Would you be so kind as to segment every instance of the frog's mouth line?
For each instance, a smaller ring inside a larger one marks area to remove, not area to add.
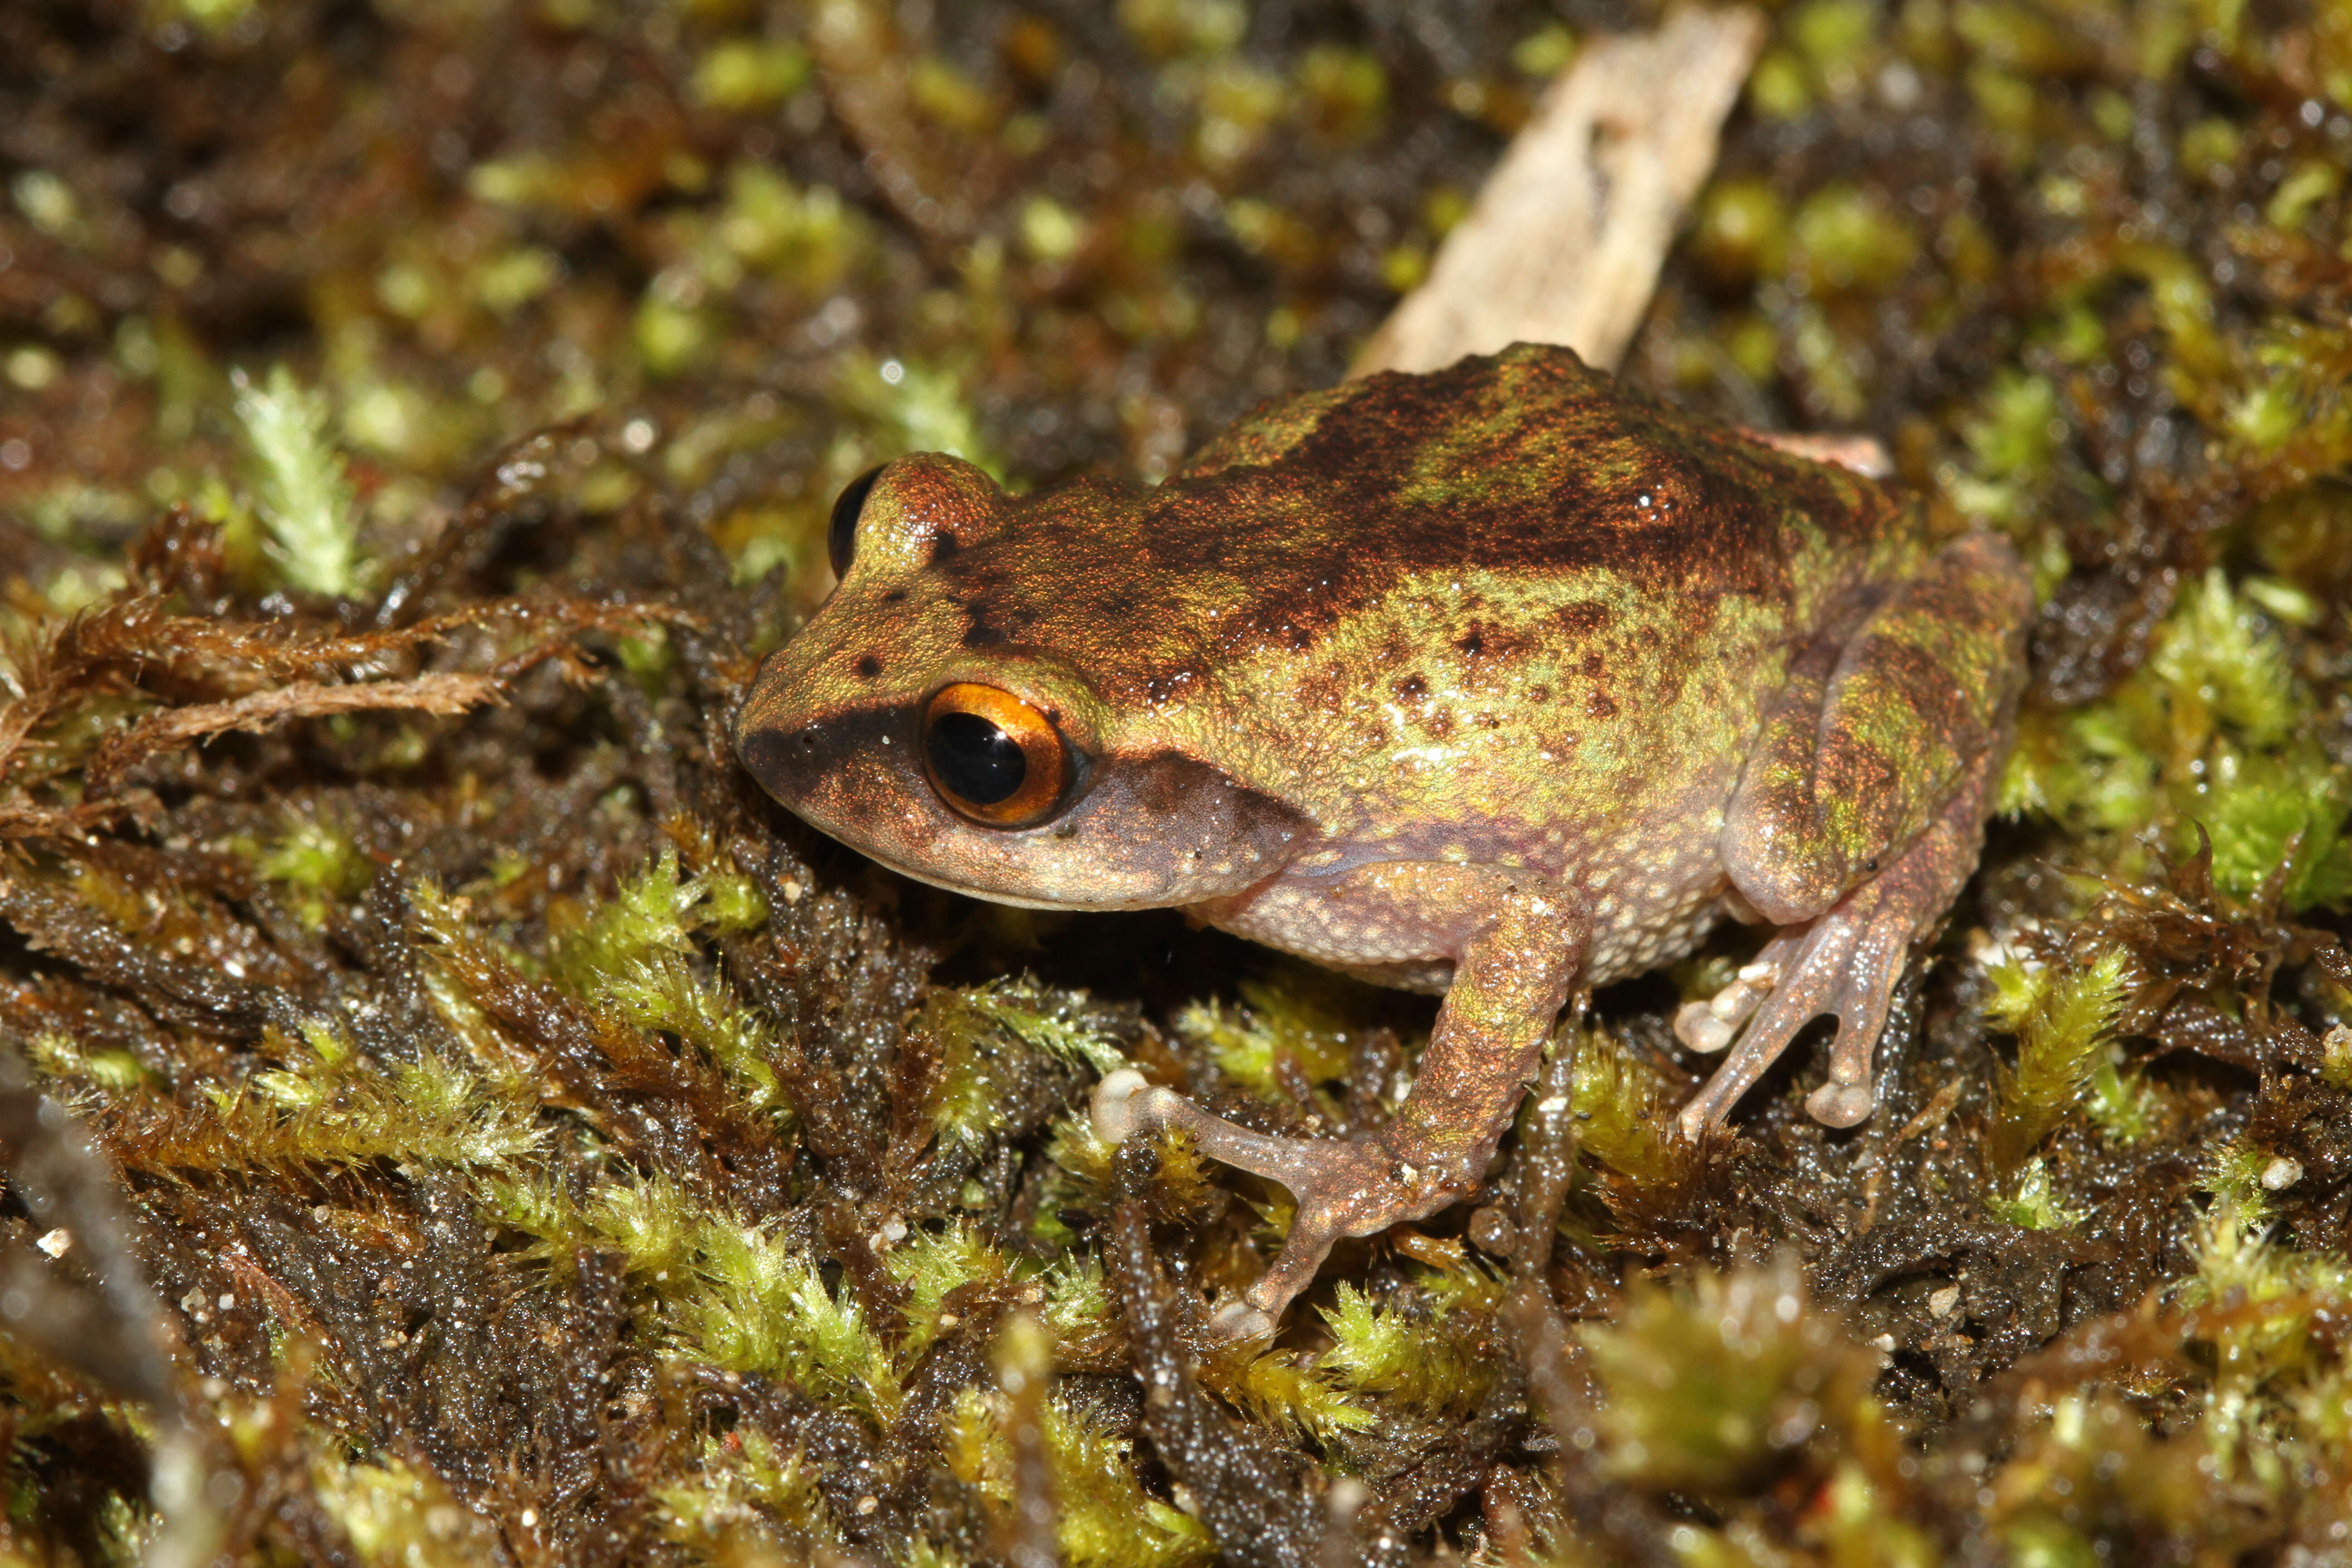
[[[897,874],[967,897],[1012,907],[1042,910],[1131,910],[1162,907],[1150,898],[1097,901],[1073,896],[1045,898],[1002,890],[956,875],[955,859],[985,860],[986,855],[934,855],[921,867],[888,847],[896,839],[927,854],[959,835],[984,836],[974,842],[1002,845],[1007,849],[1059,834],[1092,779],[1081,778],[1054,817],[1028,828],[993,828],[971,823],[938,798],[931,782],[910,758],[913,710],[896,707],[834,717],[827,721],[835,732],[819,745],[816,725],[778,726],[754,731],[739,747],[748,768],[777,801],[814,827]],[[841,752],[867,757],[869,796],[825,777],[805,759]],[[908,833],[910,813],[920,819],[921,827]],[[879,804],[904,802],[898,810]]]
[[[883,851],[863,845],[851,845],[861,855],[899,876],[947,891],[997,905],[1031,910],[1103,913],[1131,912],[1174,906],[1153,900],[1090,902],[1068,899],[1041,899],[990,889],[956,880],[935,870],[919,869],[897,859]]]

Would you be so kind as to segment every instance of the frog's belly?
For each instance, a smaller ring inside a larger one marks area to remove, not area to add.
[[[1726,897],[1732,892],[1727,876],[1718,875],[1709,885],[1661,889],[1662,896],[1633,891],[1604,893],[1594,907],[1594,924],[1578,984],[1597,986],[1643,973],[1686,954],[1729,910]]]
[[[1277,882],[1244,904],[1199,909],[1203,919],[1238,935],[1382,984],[1442,993],[1450,982],[1454,959],[1487,920],[1482,908],[1425,907],[1412,900],[1371,896],[1363,879],[1344,877],[1327,881]],[[1650,970],[1687,952],[1728,910],[1729,880],[1718,866],[1677,868],[1670,864],[1633,867],[1571,884],[1593,922],[1577,984],[1601,985]]]

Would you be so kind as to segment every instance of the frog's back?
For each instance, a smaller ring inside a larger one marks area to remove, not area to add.
[[[1163,580],[1223,583],[1207,650],[1224,688],[1215,723],[1250,713],[1245,746],[1274,788],[1321,803],[1334,826],[1356,806],[1393,830],[1475,853],[1517,859],[1521,847],[1574,841],[1606,858],[1612,831],[1679,816],[1700,832],[1733,784],[1762,699],[1778,686],[1791,650],[1860,617],[1880,586],[1909,572],[1926,551],[1918,510],[1863,476],[1801,459],[1624,391],[1566,350],[1523,345],[1431,375],[1384,375],[1273,406],[1235,427],[1145,502],[1142,539]]]
[[[1227,431],[1165,484],[1139,492],[1090,479],[1012,503],[993,534],[931,564],[939,587],[968,620],[967,646],[1011,641],[1053,648],[1086,670],[1113,706],[1180,700],[1257,659],[1321,662],[1334,638],[1360,638],[1420,596],[1486,593],[1571,607],[1600,597],[1684,611],[1718,603],[1747,606],[1759,625],[1803,626],[1846,584],[1895,577],[1922,552],[1916,511],[1864,477],[1800,459],[1626,391],[1563,348],[1521,345],[1429,374],[1384,374],[1269,405]]]
[[[1147,500],[1149,545],[1165,572],[1205,564],[1245,573],[1255,586],[1257,625],[1339,613],[1408,579],[1472,572],[1539,578],[1563,585],[1591,573],[1658,595],[1744,593],[1801,601],[1819,581],[1912,556],[1917,548],[1916,512],[1867,478],[1787,455],[1629,391],[1564,348],[1524,344],[1429,374],[1382,374],[1327,392],[1283,401],[1238,424]]]

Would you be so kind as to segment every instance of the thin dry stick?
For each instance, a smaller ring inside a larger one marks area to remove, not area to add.
[[[1521,341],[1568,345],[1596,367],[1614,368],[1631,342],[1654,289],[1660,266],[1684,212],[1714,166],[1724,123],[1764,37],[1764,19],[1753,9],[1678,11],[1654,35],[1597,39],[1558,78],[1484,186],[1469,216],[1448,237],[1425,279],[1368,342],[1352,372],[1435,370],[1470,353],[1491,353]]]

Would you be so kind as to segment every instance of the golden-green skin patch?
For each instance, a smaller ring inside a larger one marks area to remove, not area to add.
[[[1938,916],[1967,873],[2021,671],[2025,582],[2006,545],[1980,535],[1938,546],[1916,506],[1877,484],[1631,395],[1563,350],[1523,345],[1429,375],[1383,374],[1266,406],[1151,489],[1091,479],[1011,498],[968,464],[929,454],[891,463],[866,495],[845,579],[807,626],[766,664],[737,724],[744,760],[772,794],[819,826],[910,875],[1003,901],[1103,910],[1179,904],[1242,934],[1380,979],[1452,989],[1413,1100],[1384,1138],[1413,1180],[1314,1224],[1355,1225],[1473,1184],[1561,996],[1675,957],[1725,911],[1785,927],[1780,993],[1862,1028],[1860,1109],[1868,1109],[1867,1050],[1910,938]],[[1070,750],[1074,784],[1053,816],[1013,832],[986,827],[942,802],[925,770],[924,704],[950,682],[994,686],[1045,713]],[[1721,1083],[1792,1035],[1766,1007]],[[1338,1157],[1277,1175],[1339,1203]],[[1756,1008],[1717,998],[1724,1023],[1685,1030],[1706,1047]],[[1842,1037],[1839,1115],[1854,1112],[1852,1052]],[[1291,1156],[1210,1148],[1255,1170]],[[1171,1095],[1148,1114],[1193,1125]]]

